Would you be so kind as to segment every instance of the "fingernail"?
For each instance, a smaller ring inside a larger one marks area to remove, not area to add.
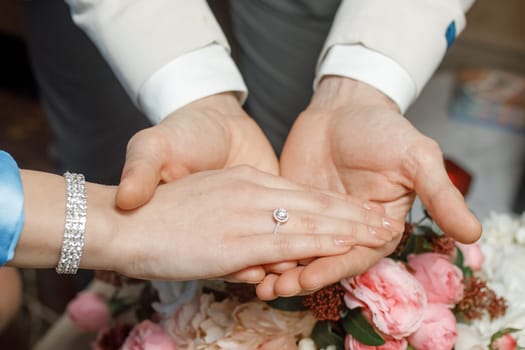
[[[369,233],[377,239],[383,241],[391,241],[392,239],[392,235],[388,230],[388,233],[383,233],[383,230],[381,230],[381,234],[379,234],[377,230],[374,227],[368,226],[368,229]]]
[[[382,223],[383,227],[389,230],[392,230],[393,224],[390,220],[384,217],[382,219]]]
[[[383,217],[382,219],[382,223],[383,227],[396,235],[403,232],[404,228],[404,225],[401,226],[398,222],[393,221],[390,219]]]

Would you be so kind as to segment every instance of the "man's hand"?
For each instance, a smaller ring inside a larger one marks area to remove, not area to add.
[[[222,93],[198,100],[174,112],[158,125],[141,131],[132,137],[128,144],[125,164],[120,185],[116,197],[116,205],[122,209],[134,209],[148,202],[152,197],[159,183],[172,181],[195,172],[206,170],[221,169],[243,164],[250,165],[260,170],[275,174],[279,172],[277,159],[270,144],[258,126],[243,110],[233,93]]]
[[[256,124],[244,111],[233,93],[222,93],[198,100],[174,112],[157,125],[139,132],[132,137],[128,144],[125,163],[121,180],[116,196],[116,203],[119,208],[127,210],[138,208],[151,200],[159,183],[167,183],[199,171],[221,169],[241,165],[250,165],[257,169],[273,174],[278,174],[279,170],[278,162],[272,147],[260,128]],[[225,277],[232,281],[253,283],[261,281],[266,276],[263,266],[255,266]]]
[[[404,220],[417,194],[435,221],[446,234],[464,243],[475,242],[482,232],[479,222],[467,207],[462,196],[449,179],[445,169],[441,151],[436,142],[421,134],[401,115],[396,105],[380,92],[366,84],[340,77],[326,77],[322,81],[309,106],[297,119],[287,139],[280,160],[281,174],[295,181],[320,188],[349,194],[365,201],[384,205],[387,215],[398,220]],[[395,248],[396,242],[378,250],[358,246],[345,255],[318,259],[304,267],[298,267],[279,276],[269,275],[258,288],[259,297],[268,298],[314,290],[365,270]]]

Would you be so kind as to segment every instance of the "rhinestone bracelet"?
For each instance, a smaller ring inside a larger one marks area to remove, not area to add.
[[[85,186],[85,179],[83,175],[66,172],[64,176],[66,184],[67,201],[66,202],[66,215],[64,235],[62,245],[60,258],[55,271],[60,274],[74,274],[77,272],[82,254],[84,242],[84,236],[87,214],[87,194]]]

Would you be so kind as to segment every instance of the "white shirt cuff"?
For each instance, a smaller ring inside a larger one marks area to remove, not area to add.
[[[374,87],[379,90],[395,102],[399,107],[403,114],[416,97],[416,85],[406,70],[396,62],[390,58],[367,48],[361,45],[334,45],[328,52],[321,64],[318,73],[314,82],[314,89],[316,88],[321,78],[326,75],[336,75],[350,78],[364,82]]]
[[[218,44],[213,44],[203,48],[193,51],[178,57],[155,72],[152,76],[148,78],[139,91],[138,104],[143,111],[153,123],[157,124],[174,111],[198,99],[226,91],[236,91],[241,104],[245,102],[247,95],[247,88],[239,71],[226,49]]]

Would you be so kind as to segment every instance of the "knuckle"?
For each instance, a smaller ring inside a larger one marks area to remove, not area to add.
[[[443,153],[438,143],[434,140],[425,136],[421,136],[421,138],[415,143],[411,145],[401,153],[402,161],[403,173],[410,177],[414,177],[418,173],[419,169],[424,169],[432,166],[437,160],[439,161],[443,159]]]
[[[170,147],[170,143],[169,138],[166,138],[164,133],[156,127],[154,126],[139,131],[130,138],[127,145],[127,153],[132,149],[139,149],[146,150],[152,154],[159,154],[168,151]]]
[[[316,233],[318,230],[318,226],[314,219],[310,216],[306,215],[301,215],[300,220],[301,226],[309,233]]]
[[[425,142],[412,149],[413,156],[416,162],[421,166],[425,166],[433,162],[437,159],[443,159],[443,154],[441,148],[437,142],[431,138],[425,137]]]
[[[326,210],[330,208],[333,204],[333,199],[329,196],[325,194],[321,193],[316,195],[317,197],[316,199],[318,204],[322,210]]]
[[[147,137],[148,131],[148,129],[144,129],[134,134],[129,140],[127,144],[127,148],[126,148],[129,153],[130,148],[131,150],[135,145],[139,145],[149,138]]]
[[[355,238],[358,234],[358,226],[356,223],[352,222],[351,221],[348,225],[347,232],[348,230],[347,234],[349,234],[351,238]]]
[[[274,244],[275,248],[279,255],[280,255],[284,254],[288,252],[291,246],[291,243],[289,239],[281,236],[274,240]]]
[[[237,201],[244,202],[248,201],[256,195],[257,189],[253,184],[247,181],[235,179],[230,179],[232,180],[222,187],[223,193],[224,198],[229,198],[233,197]],[[231,200],[226,202],[232,202]]]
[[[363,207],[364,208],[360,209],[361,211],[361,216],[363,220],[363,224],[364,222],[367,226],[368,225],[371,223],[371,210],[367,209]]]
[[[313,244],[315,248],[315,249],[320,251],[323,247],[323,241],[321,236],[319,235],[314,235],[313,238]]]

